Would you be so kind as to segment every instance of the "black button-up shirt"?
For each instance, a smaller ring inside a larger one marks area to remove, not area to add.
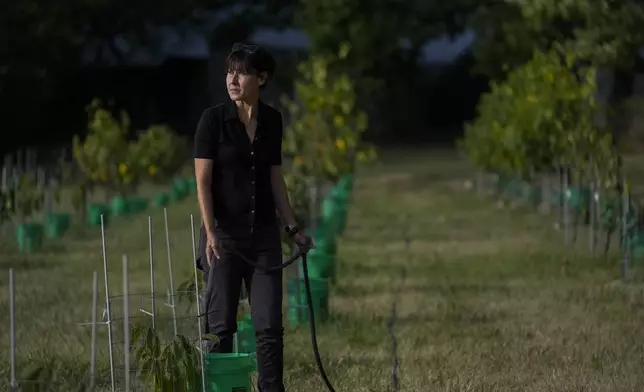
[[[229,227],[234,228],[272,225],[276,224],[276,209],[271,182],[271,167],[282,163],[282,146],[283,122],[280,112],[259,100],[257,116],[257,125],[254,139],[252,143],[238,115],[235,103],[230,99],[228,102],[206,109],[203,113],[197,128],[195,138],[195,158],[210,159],[214,160],[212,186],[213,206],[216,223],[220,227]]]

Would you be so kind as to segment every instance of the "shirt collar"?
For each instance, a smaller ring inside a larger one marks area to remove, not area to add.
[[[225,113],[224,120],[227,121],[239,120],[239,116],[237,111],[237,107],[234,101],[228,99],[225,109]],[[257,120],[258,124],[261,121],[264,104],[261,100],[258,100],[257,115]]]

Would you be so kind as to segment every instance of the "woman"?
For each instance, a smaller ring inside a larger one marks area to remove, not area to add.
[[[203,223],[204,243],[202,254],[207,261],[201,264],[208,279],[206,298],[207,331],[218,336],[221,342],[212,349],[217,352],[232,352],[233,336],[237,329],[236,315],[243,281],[249,294],[251,313],[256,333],[259,388],[263,392],[283,392],[282,272],[265,273],[260,269],[282,263],[281,240],[276,214],[277,210],[287,233],[299,245],[309,244],[310,238],[298,229],[281,171],[283,122],[280,112],[259,100],[259,94],[275,72],[275,60],[266,50],[258,46],[235,44],[226,61],[226,83],[229,99],[225,103],[205,109],[198,125],[195,138],[195,170],[198,188],[198,199]],[[255,269],[240,257],[239,253],[250,259],[260,268]]]

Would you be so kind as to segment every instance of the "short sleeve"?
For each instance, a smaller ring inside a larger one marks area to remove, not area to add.
[[[276,129],[274,133],[274,137],[273,142],[271,145],[270,157],[270,161],[272,166],[278,166],[282,164],[282,150],[283,128],[283,120],[281,114],[277,115]]]
[[[212,116],[210,109],[206,109],[203,113],[197,127],[195,135],[194,146],[194,158],[209,159],[215,159],[216,147],[214,135],[216,131]]]

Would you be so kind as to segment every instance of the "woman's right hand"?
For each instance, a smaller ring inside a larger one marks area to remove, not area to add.
[[[219,245],[218,240],[214,232],[208,232],[206,238],[206,254],[208,265],[211,266],[213,258],[214,257],[218,259],[220,258],[219,249]]]

